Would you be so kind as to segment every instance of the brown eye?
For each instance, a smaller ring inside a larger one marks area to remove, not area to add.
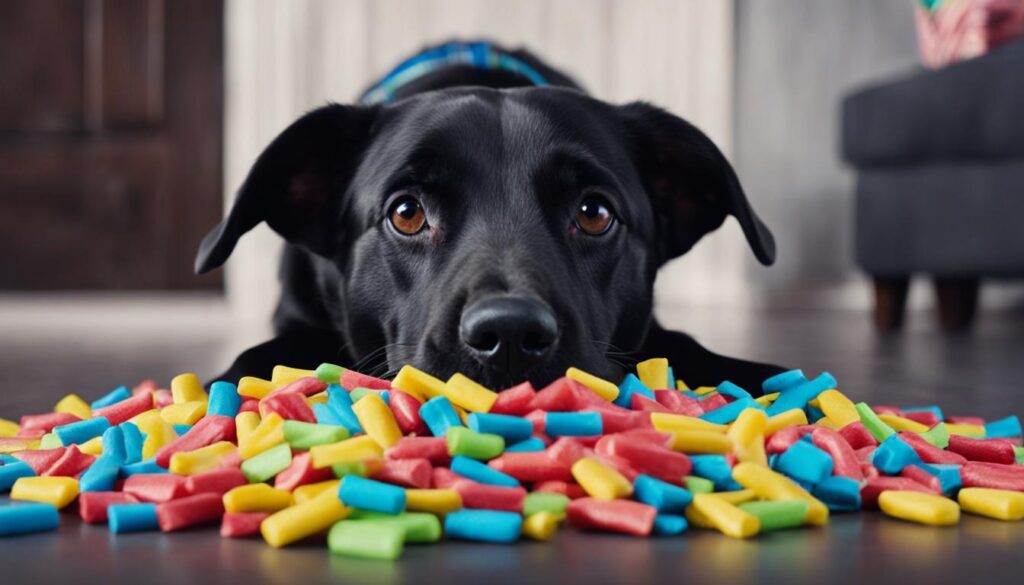
[[[603,199],[599,197],[590,197],[582,202],[577,211],[575,221],[575,226],[580,230],[588,235],[597,236],[606,233],[611,227],[615,219],[615,215]]]
[[[427,224],[425,212],[421,204],[414,198],[410,196],[406,196],[399,199],[393,204],[389,213],[390,222],[399,233],[410,236],[419,233]]]

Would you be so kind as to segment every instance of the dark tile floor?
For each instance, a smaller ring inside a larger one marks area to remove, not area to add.
[[[702,579],[717,582],[857,582],[864,583],[951,582],[1018,583],[1024,526],[968,517],[956,528],[934,530],[866,514],[835,517],[829,528],[774,534],[744,543],[706,532],[693,532],[682,538],[645,540],[562,531],[551,544],[525,543],[512,547],[447,543],[439,547],[413,548],[396,564],[330,558],[322,548],[310,546],[278,551],[256,542],[221,541],[213,531],[110,537],[104,528],[84,526],[68,517],[59,533],[6,540],[0,543],[2,583],[69,582],[135,582],[144,577],[148,583],[309,583],[327,581],[358,583],[445,582],[684,582]],[[899,336],[877,338],[862,312],[731,312],[719,311],[664,311],[666,324],[691,331],[714,350],[804,368],[809,374],[830,370],[850,397],[878,404],[939,404],[949,413],[993,417],[1024,412],[1024,314],[987,313],[971,336],[947,337],[935,331],[928,314],[913,314],[907,330]],[[63,394],[73,391],[89,397],[148,376],[164,382],[180,371],[192,370],[208,376],[224,366],[241,342],[223,335],[228,322],[218,301],[196,301],[186,307],[163,299],[151,304],[112,304],[40,311],[36,304],[23,310],[0,306],[0,417],[12,418],[29,411],[47,409]],[[685,364],[675,364],[677,373],[685,378]]]

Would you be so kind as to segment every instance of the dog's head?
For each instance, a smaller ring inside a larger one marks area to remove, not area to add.
[[[393,369],[407,362],[439,375],[460,371],[496,389],[525,377],[541,384],[563,374],[570,364],[613,379],[621,374],[614,355],[638,348],[651,321],[653,279],[660,264],[684,253],[729,215],[735,216],[757,258],[766,265],[774,260],[773,237],[750,207],[731,166],[706,135],[682,119],[642,102],[616,107],[569,89],[537,88],[506,90],[470,88],[427,92],[387,106],[327,106],[307,114],[284,131],[257,159],[228,217],[204,239],[195,265],[200,273],[224,264],[240,236],[263,220],[292,244],[306,248],[315,258],[317,290],[338,328],[356,359],[379,352]]]

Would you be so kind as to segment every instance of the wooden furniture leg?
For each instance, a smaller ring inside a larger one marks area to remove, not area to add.
[[[970,329],[976,312],[980,283],[977,277],[934,277],[934,286],[938,307],[938,316],[941,327],[948,332],[961,332]]]
[[[874,276],[875,299],[874,310],[874,321],[877,330],[881,332],[892,332],[900,329],[903,322],[904,312],[910,281],[909,276]]]

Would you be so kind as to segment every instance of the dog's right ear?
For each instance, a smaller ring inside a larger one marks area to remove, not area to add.
[[[195,272],[202,274],[220,266],[227,260],[240,237],[262,221],[287,240],[322,255],[330,253],[339,236],[333,227],[342,209],[343,197],[369,139],[370,131],[377,109],[373,107],[335,105],[326,106],[308,113],[287,128],[260,154],[244,182],[227,217],[204,237],[195,260]]]

